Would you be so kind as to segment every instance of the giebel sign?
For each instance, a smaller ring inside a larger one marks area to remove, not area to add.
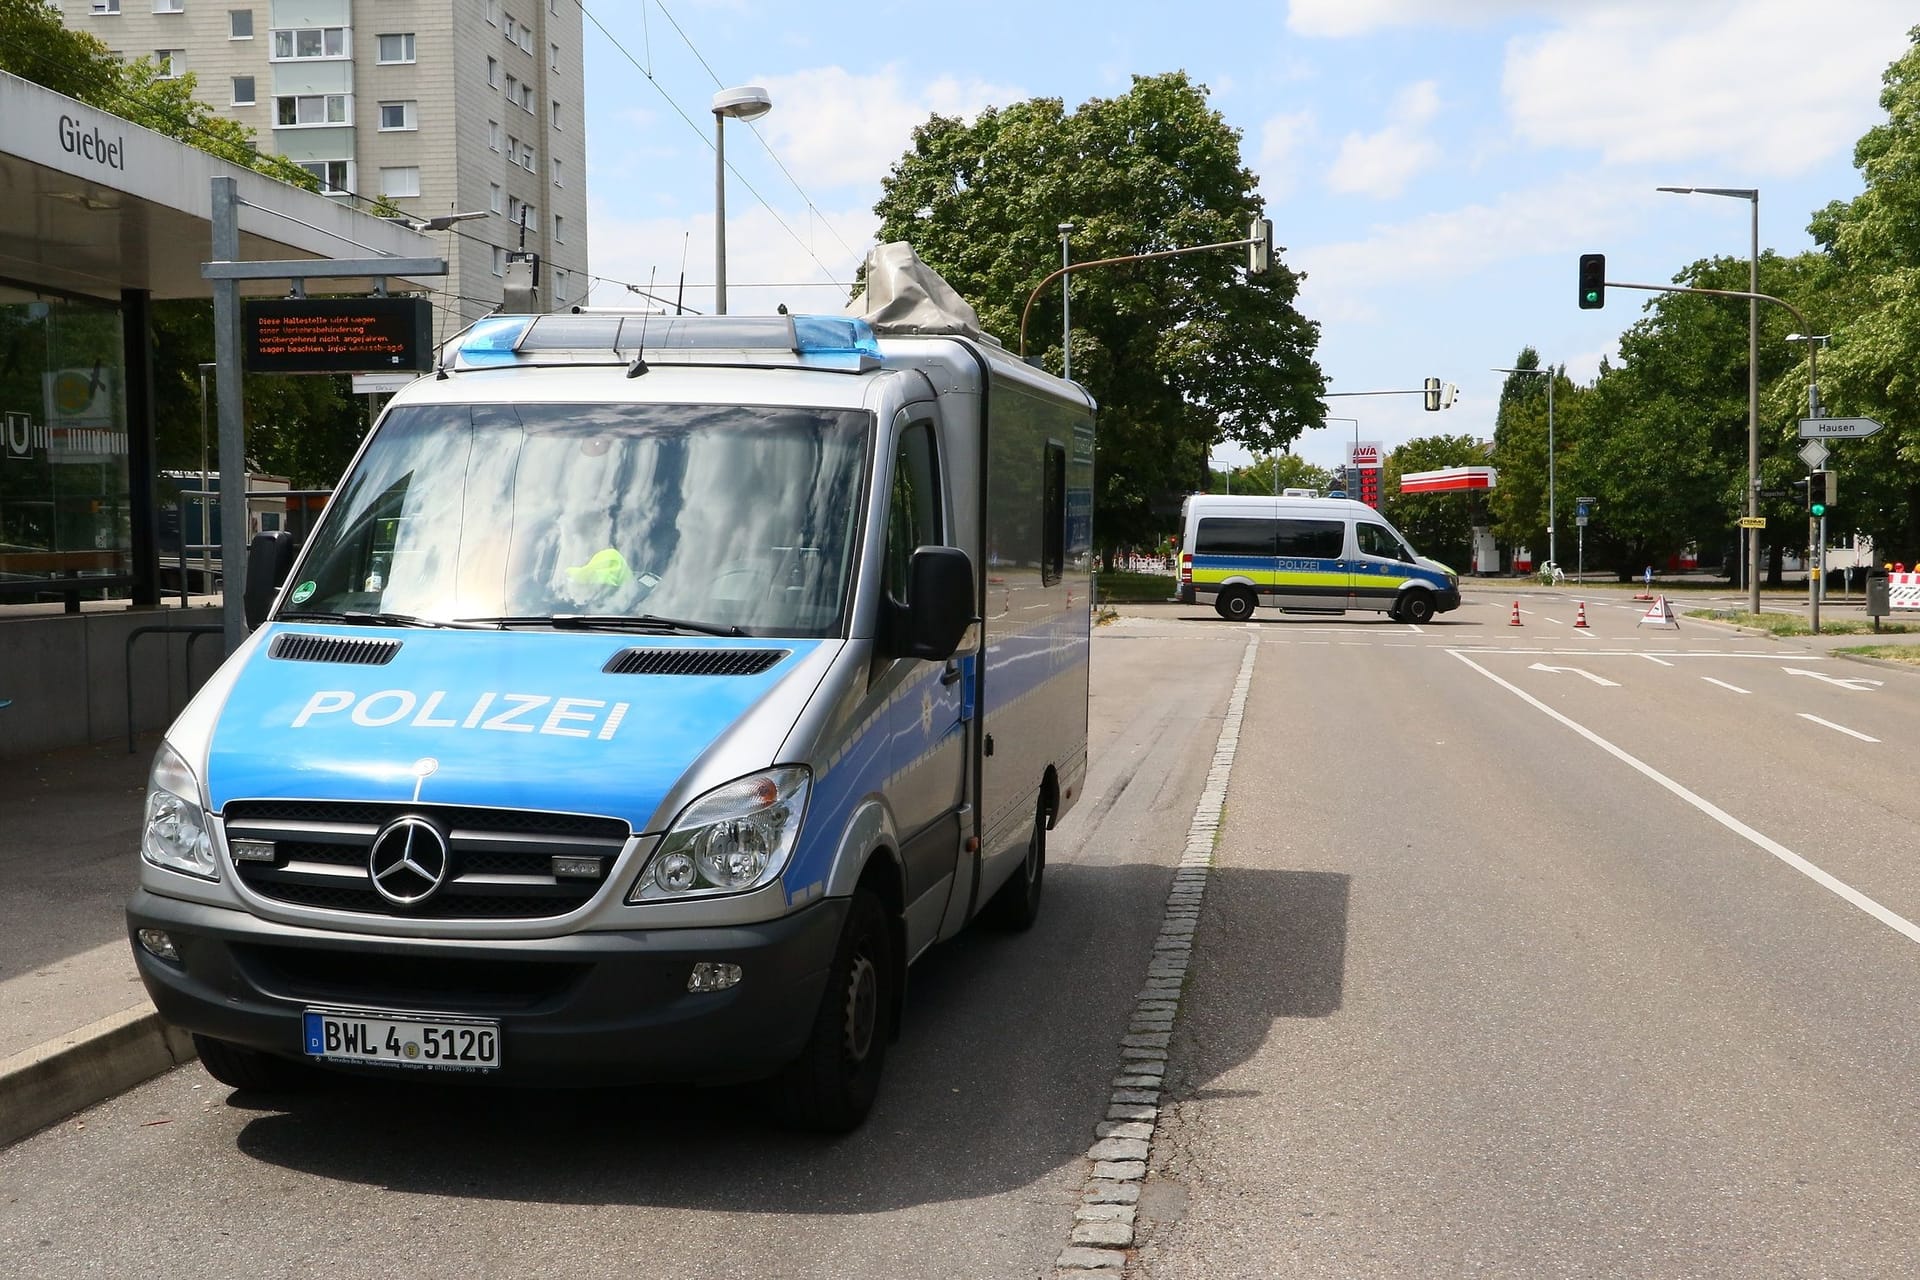
[[[431,303],[425,298],[370,297],[351,299],[289,299],[245,303],[243,365],[248,371],[267,373],[345,373],[403,370],[428,371],[432,366]]]
[[[122,171],[126,169],[124,137],[117,137],[110,141],[95,127],[84,126],[81,121],[63,114],[59,117],[58,126],[59,141],[63,151]]]

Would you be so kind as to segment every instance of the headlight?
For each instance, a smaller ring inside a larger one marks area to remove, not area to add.
[[[680,813],[627,896],[630,903],[742,892],[768,884],[782,872],[797,841],[810,786],[810,770],[797,765],[771,769],[725,784],[697,799]]]
[[[146,861],[156,866],[211,880],[220,879],[204,812],[199,804],[199,786],[188,766],[175,750],[164,743],[157,753],[150,774],[146,796],[141,853]]]

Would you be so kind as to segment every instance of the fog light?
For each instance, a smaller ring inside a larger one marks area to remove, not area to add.
[[[737,964],[714,962],[697,962],[692,967],[687,988],[689,992],[715,992],[728,989],[740,982],[742,977],[742,968]]]
[[[272,864],[278,859],[275,843],[271,841],[254,839],[236,838],[229,841],[230,852],[235,862],[242,862]]]
[[[172,940],[166,932],[158,929],[142,928],[137,931],[137,937],[142,947],[151,954],[162,959],[175,962],[179,962],[179,956]]]

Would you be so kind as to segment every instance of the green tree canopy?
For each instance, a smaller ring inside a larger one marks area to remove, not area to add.
[[[1311,488],[1325,494],[1332,485],[1331,473],[1289,453],[1268,455],[1247,466],[1234,468],[1229,472],[1212,471],[1211,492],[1255,495],[1281,493],[1287,488]]]
[[[881,240],[906,240],[976,307],[987,330],[1016,345],[1028,294],[1060,263],[1059,224],[1073,223],[1072,257],[1082,261],[1242,239],[1261,205],[1240,153],[1240,134],[1208,106],[1205,88],[1178,72],[1134,79],[1128,92],[1066,111],[1060,99],[1038,98],[983,112],[973,123],[936,115],[915,130],[911,147],[883,181]],[[1100,403],[1096,529],[1104,547],[1146,542],[1172,525],[1179,500],[1205,477],[1207,449],[1216,441],[1234,440],[1257,454],[1280,449],[1319,418],[1323,376],[1313,357],[1318,328],[1293,307],[1300,277],[1279,263],[1264,277],[1245,276],[1243,250],[1222,251],[1090,269],[1072,275],[1072,371]],[[1027,340],[1050,368],[1061,369],[1061,289],[1056,282],[1034,303]]]
[[[1472,559],[1472,527],[1488,522],[1489,495],[1481,490],[1452,493],[1401,494],[1400,482],[1403,475],[1454,467],[1488,465],[1487,445],[1465,434],[1419,437],[1397,447],[1386,457],[1382,477],[1382,514],[1405,535],[1419,554],[1439,560],[1462,572]]]

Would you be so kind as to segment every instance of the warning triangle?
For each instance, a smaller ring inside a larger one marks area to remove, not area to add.
[[[1650,606],[1635,626],[1640,626],[1652,621],[1658,626],[1675,629],[1679,629],[1676,617],[1665,595],[1657,596],[1654,604]]]

